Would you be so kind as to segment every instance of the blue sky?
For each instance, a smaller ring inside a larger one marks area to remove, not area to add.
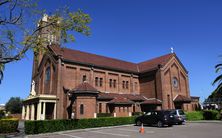
[[[53,0],[41,0],[40,7],[45,8],[52,12],[57,7],[65,3],[73,10],[77,10],[79,8],[90,15],[93,20],[90,25],[92,30],[92,35],[88,37],[76,34],[77,42],[70,44],[66,44],[66,46],[83,51],[89,52],[133,62],[139,62],[169,53],[170,51],[170,47],[174,47],[176,53],[189,72],[190,86],[191,95],[200,96],[202,100],[208,96],[213,90],[212,82],[217,75],[214,69],[215,64],[222,62],[222,58],[218,58],[222,53],[222,1],[218,0]],[[25,99],[28,95],[30,90],[32,66],[33,59],[31,50],[26,55],[26,57],[20,61],[7,64],[4,72],[5,76],[0,88],[0,103],[6,103],[11,96],[18,96]]]

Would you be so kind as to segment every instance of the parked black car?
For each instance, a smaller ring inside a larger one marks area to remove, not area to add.
[[[148,112],[143,115],[136,118],[135,121],[136,125],[141,125],[142,123],[144,124],[153,125],[157,125],[159,127],[163,127],[165,125],[172,126],[174,122],[173,123],[174,117],[171,113],[171,111],[166,111],[162,110],[160,111],[152,111]]]
[[[184,123],[185,123],[186,119],[186,116],[183,110],[181,109],[174,109],[170,110],[167,110],[171,112],[172,115],[173,113],[174,117],[174,124],[176,124],[180,125]]]

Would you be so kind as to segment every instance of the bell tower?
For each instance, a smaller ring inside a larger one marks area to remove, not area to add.
[[[61,34],[59,30],[57,24],[58,26],[59,22],[55,20],[54,16],[49,16],[46,14],[44,14],[42,18],[39,21],[37,25],[38,30],[37,35],[37,36],[41,42],[42,47],[47,49],[48,46],[60,46]],[[44,51],[41,51],[41,50],[37,53],[34,52],[33,66],[32,75],[32,80],[35,80],[35,77],[38,73],[38,68],[41,62],[44,55]]]
[[[39,22],[38,24],[38,28],[40,28],[38,32],[38,37],[40,37],[46,45],[46,46],[48,45],[57,44],[55,45],[60,45],[60,31],[57,30],[59,29],[55,29],[59,27],[55,26],[60,23],[58,22],[55,23],[54,17],[53,16],[51,17],[46,14],[44,14],[42,18]]]

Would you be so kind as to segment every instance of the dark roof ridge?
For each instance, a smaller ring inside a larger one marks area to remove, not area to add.
[[[175,53],[170,53],[160,56],[149,59],[138,63],[136,64],[140,64],[148,62],[153,60],[167,56],[171,56],[170,55],[172,56],[177,54]]]
[[[67,48],[65,47],[61,47],[61,50],[65,49],[66,50],[71,50],[76,51],[81,53],[90,54],[88,55],[93,55],[105,58],[107,58],[118,61],[125,62],[129,63],[134,64],[136,65],[137,63],[132,62],[123,60],[121,59],[111,57],[97,54],[83,51],[74,49]]]

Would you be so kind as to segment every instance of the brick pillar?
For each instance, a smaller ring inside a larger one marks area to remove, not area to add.
[[[90,80],[89,81],[90,85],[95,86],[93,85],[94,77],[94,71],[93,66],[90,71]]]
[[[129,88],[130,86],[130,93],[133,93],[133,74],[131,74],[130,78],[130,82],[128,83],[130,83]]]
[[[76,86],[78,86],[81,82],[82,80],[80,78],[80,69],[81,68],[77,67],[76,72]]]
[[[105,72],[105,91],[109,90],[108,89],[108,72]]]
[[[118,78],[118,93],[122,92],[121,91],[121,75],[119,73]]]
[[[57,73],[58,77],[57,78],[57,97],[58,97],[60,102],[59,103],[57,107],[58,108],[56,109],[60,111],[57,115],[59,119],[62,119],[63,115],[64,108],[63,107],[62,100],[63,102],[63,97],[61,93],[62,93],[61,90],[61,84],[62,86],[61,81],[62,83],[61,78],[62,65],[60,64],[62,64],[61,61],[61,56],[59,56],[58,62],[58,66],[56,67],[58,67],[57,71],[58,69]],[[44,110],[43,111],[44,113]]]

